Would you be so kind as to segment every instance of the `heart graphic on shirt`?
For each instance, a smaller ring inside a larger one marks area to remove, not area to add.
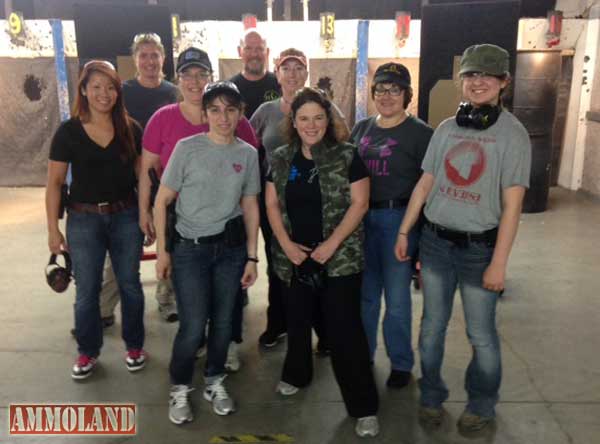
[[[235,163],[234,162],[233,167],[236,172],[236,173],[240,173],[241,172],[243,167],[242,166],[241,164]]]

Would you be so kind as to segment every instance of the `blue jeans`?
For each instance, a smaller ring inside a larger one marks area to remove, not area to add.
[[[171,255],[174,286],[179,315],[179,327],[173,346],[170,368],[171,383],[191,385],[194,369],[196,352],[203,340],[208,319],[210,319],[208,338],[207,359],[205,373],[205,383],[210,383],[225,373],[224,366],[231,337],[233,313],[247,256],[246,246],[232,247],[225,246],[222,240],[204,244],[196,244],[181,240],[176,243]]]
[[[383,323],[383,334],[387,352],[393,370],[410,371],[414,364],[414,356],[412,348],[412,305],[410,288],[413,274],[412,262],[399,262],[394,256],[394,248],[399,227],[406,211],[406,207],[399,209],[373,209],[368,212],[364,220],[365,234],[365,269],[363,275],[361,313],[363,322],[369,345],[371,360],[374,360],[380,314],[382,289],[384,294],[386,307]],[[418,245],[419,229],[413,229],[409,234],[409,255],[414,256]]]
[[[105,257],[109,253],[121,297],[122,337],[128,349],[142,349],[144,342],[144,297],[139,273],[143,236],[138,224],[138,208],[134,207],[112,214],[98,214],[78,212],[69,209],[67,221],[67,240],[72,259],[76,286],[75,317],[75,327],[79,353],[93,357],[97,357],[103,344],[103,337],[99,301]]]
[[[458,247],[448,240],[442,239],[426,227],[423,231],[420,246],[421,271],[424,299],[424,309],[419,342],[422,376],[419,382],[421,391],[421,405],[437,408],[448,398],[448,390],[441,376],[441,370],[447,326],[452,313],[454,296],[457,286],[460,290],[466,324],[467,335],[473,351],[472,359],[466,371],[465,388],[468,394],[467,411],[485,417],[494,417],[501,379],[501,363],[500,346],[495,321],[498,294],[482,288],[482,275],[492,259],[493,246],[482,242],[471,242],[463,248]]]

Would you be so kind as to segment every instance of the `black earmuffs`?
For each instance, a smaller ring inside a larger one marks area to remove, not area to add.
[[[46,279],[48,284],[54,291],[59,293],[63,292],[67,289],[72,278],[72,264],[70,256],[68,252],[64,251],[60,253],[64,258],[65,266],[63,267],[57,263],[57,254],[51,254],[48,264],[45,270]]]
[[[455,118],[456,122],[459,126],[471,128],[479,130],[485,130],[495,124],[502,110],[500,106],[489,105],[485,105],[476,108],[467,102],[462,102],[459,106]]]

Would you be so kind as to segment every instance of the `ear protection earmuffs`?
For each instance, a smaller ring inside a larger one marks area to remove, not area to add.
[[[64,251],[60,253],[64,258],[65,266],[63,267],[57,263],[57,254],[51,254],[48,264],[45,270],[46,279],[48,284],[54,291],[59,293],[63,292],[67,289],[72,278],[72,264],[70,256],[68,252]]]
[[[495,124],[502,110],[500,106],[489,105],[485,105],[476,108],[467,102],[462,102],[459,106],[455,118],[456,122],[459,126],[471,128],[479,130],[484,130]]]

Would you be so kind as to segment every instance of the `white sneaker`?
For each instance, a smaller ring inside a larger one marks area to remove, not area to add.
[[[225,365],[225,369],[230,372],[235,372],[239,371],[241,364],[239,357],[239,346],[236,342],[232,341],[229,345],[227,356],[227,359]]]
[[[188,394],[195,389],[193,389],[186,385],[172,385],[170,390],[169,409],[169,417],[170,421],[176,424],[181,424],[185,422],[189,422],[193,420],[193,414],[192,412]]]
[[[379,431],[379,427],[378,420],[376,416],[368,416],[366,417],[358,418],[355,429],[356,434],[360,437],[374,437],[378,435]]]
[[[278,393],[279,393],[284,396],[291,396],[295,394],[299,391],[299,388],[283,381],[280,381],[277,386],[276,391]]]
[[[234,401],[229,396],[223,383],[226,376],[226,374],[212,383],[206,386],[203,395],[206,400],[212,403],[213,411],[218,415],[227,415],[235,411]]]

